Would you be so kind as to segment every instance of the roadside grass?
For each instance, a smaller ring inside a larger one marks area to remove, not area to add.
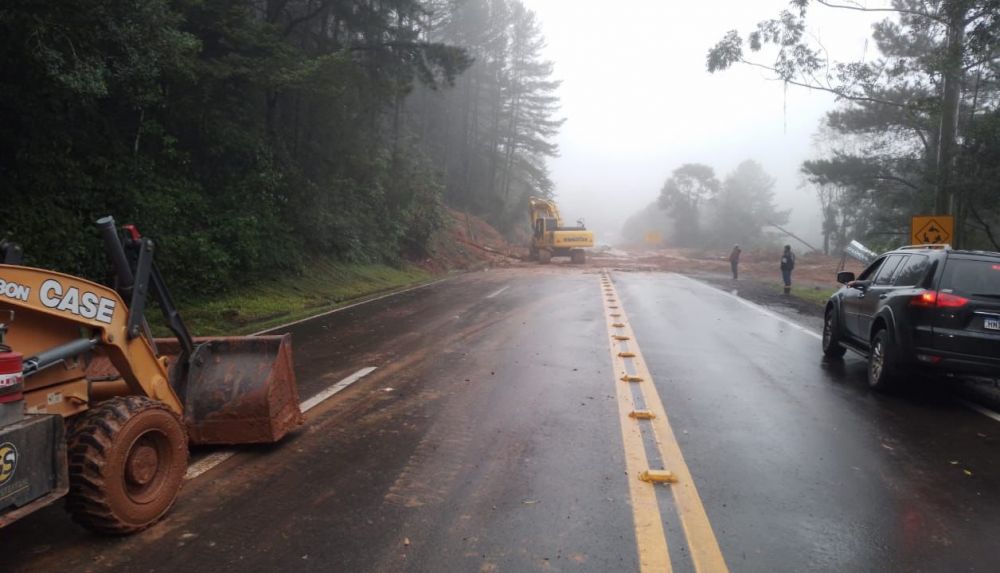
[[[827,301],[833,293],[837,292],[836,288],[823,287],[814,285],[808,286],[792,285],[792,289],[791,296],[796,297],[820,307],[825,306]],[[785,287],[780,283],[775,283],[774,287],[776,291],[782,292]]]
[[[838,289],[818,286],[797,286],[793,285],[791,291],[791,295],[821,307],[825,306],[828,299]],[[784,288],[780,286],[778,288]]]
[[[800,285],[793,285],[791,289],[790,296],[797,298],[820,308],[824,307],[829,298],[837,289],[835,288],[813,285],[804,286]],[[783,293],[783,283],[771,281],[766,281],[766,283],[777,294]]]
[[[302,275],[288,276],[252,284],[239,291],[205,298],[179,298],[178,305],[180,313],[190,332],[195,336],[236,335],[246,334],[300,319],[332,309],[348,301],[432,280],[434,275],[413,265],[397,268],[379,264],[353,264],[318,260],[308,264]],[[154,308],[146,312],[155,336],[171,336],[160,313]]]

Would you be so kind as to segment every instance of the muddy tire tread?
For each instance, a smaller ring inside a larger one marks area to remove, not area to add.
[[[107,457],[112,448],[116,436],[133,417],[144,411],[160,409],[176,416],[165,404],[142,396],[126,396],[111,399],[90,410],[71,424],[67,450],[70,481],[70,489],[66,499],[66,508],[74,520],[84,527],[104,534],[125,535],[148,527],[152,522],[139,526],[121,521],[113,512],[106,494],[106,477],[103,473]],[[175,498],[153,522],[157,521],[169,511],[176,499]]]

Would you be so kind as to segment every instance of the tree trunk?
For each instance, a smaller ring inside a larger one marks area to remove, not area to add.
[[[937,176],[935,202],[935,214],[954,214],[955,207],[950,187],[956,149],[963,70],[963,61],[966,17],[968,10],[966,0],[951,0],[946,7],[949,23],[948,42],[943,71],[943,87],[941,117],[937,150],[936,171]]]

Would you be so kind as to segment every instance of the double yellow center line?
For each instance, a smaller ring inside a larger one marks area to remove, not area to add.
[[[698,572],[724,572],[728,569],[689,470],[668,421],[664,407],[652,379],[609,273],[605,269],[601,274],[601,286],[615,376],[615,383],[641,572],[668,572],[672,570],[668,544],[663,524],[664,520],[657,498],[657,487],[670,487],[694,568]],[[664,467],[649,467],[644,437],[650,433]]]

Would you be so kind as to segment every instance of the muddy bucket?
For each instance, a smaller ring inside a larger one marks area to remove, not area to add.
[[[195,338],[196,348],[186,380],[177,380],[175,356],[181,351],[176,339],[158,339],[156,343],[159,354],[170,359],[170,375],[184,403],[184,417],[191,442],[197,444],[235,444],[276,442],[303,422],[291,356],[291,335],[279,336]]]

